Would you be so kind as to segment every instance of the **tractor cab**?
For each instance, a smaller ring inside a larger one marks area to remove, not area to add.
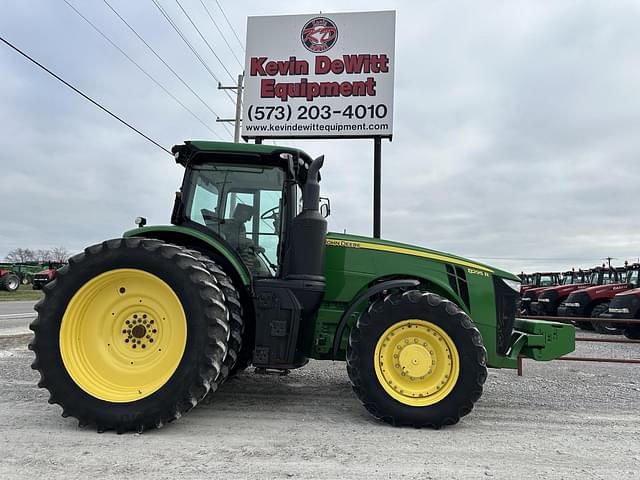
[[[563,273],[561,285],[569,285],[588,284],[590,279],[591,274],[591,270],[583,270],[581,269],[577,271],[575,270],[568,271]]]
[[[636,288],[640,287],[640,263],[635,263],[626,267],[627,270],[626,283],[630,284],[632,288]]]
[[[172,148],[177,162],[186,168],[181,189],[177,194],[172,217],[172,224],[191,228],[216,239],[227,251],[244,265],[252,280],[258,326],[253,364],[258,367],[295,368],[307,359],[296,349],[298,333],[310,339],[310,332],[305,331],[310,319],[316,314],[325,291],[324,261],[328,208],[321,213],[319,191],[320,169],[323,163],[323,156],[313,160],[303,152],[292,148],[256,145],[235,152],[226,144],[192,141]],[[275,321],[280,326],[277,332],[270,327]],[[226,261],[212,253],[223,266]],[[292,336],[282,335],[279,331],[292,332]]]
[[[254,278],[282,277],[289,251],[286,247],[289,242],[294,218],[305,209],[319,212],[319,197],[307,199],[307,206],[303,205],[303,192],[313,160],[302,152],[289,148],[262,146],[253,146],[254,154],[243,153],[235,154],[227,148],[217,153],[215,149],[215,142],[188,142],[173,149],[176,162],[186,167],[181,191],[177,195],[172,218],[172,224],[187,226],[201,231],[207,235],[213,235],[239,257]],[[314,169],[312,182],[317,186],[322,158]],[[325,225],[325,221],[318,222]]]

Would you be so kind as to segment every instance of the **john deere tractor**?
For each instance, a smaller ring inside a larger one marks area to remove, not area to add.
[[[59,270],[55,280],[44,287],[45,298],[35,307],[39,315],[30,327],[35,333],[31,348],[37,355],[32,367],[41,373],[39,386],[50,390],[50,402],[62,405],[63,416],[71,416],[102,431],[112,428],[118,432],[158,427],[176,419],[213,393],[226,379],[253,364],[256,372],[285,373],[315,359],[344,361],[356,395],[372,415],[396,426],[435,427],[454,424],[471,410],[480,397],[489,367],[516,368],[518,355],[548,361],[574,350],[574,326],[515,318],[521,280],[515,275],[463,258],[423,248],[372,238],[327,232],[328,205],[318,195],[323,156],[314,160],[298,149],[274,146],[193,141],[172,148],[176,161],[186,169],[181,187],[176,195],[170,226],[146,226],[144,218],[137,218],[138,227],[117,238],[87,248]]]

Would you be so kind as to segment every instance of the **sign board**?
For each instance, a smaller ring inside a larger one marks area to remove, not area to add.
[[[243,138],[342,137],[392,137],[393,128],[393,107],[395,32],[395,11],[248,17],[247,31],[242,134]]]

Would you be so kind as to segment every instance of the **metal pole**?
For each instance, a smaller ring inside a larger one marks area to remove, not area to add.
[[[374,238],[380,238],[381,226],[381,137],[377,135],[374,139],[374,170],[373,179],[374,183],[373,188],[373,234]]]
[[[236,95],[236,107],[235,118],[234,139],[234,143],[239,143],[240,135],[240,128],[242,108],[242,92],[243,74],[239,74],[238,79]]]

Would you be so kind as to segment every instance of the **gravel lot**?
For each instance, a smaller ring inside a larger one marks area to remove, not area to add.
[[[640,402],[640,369],[635,365],[566,362],[540,363],[525,361],[524,377],[517,377],[514,371],[491,370],[485,392],[472,413],[455,426],[437,431],[393,428],[370,417],[352,393],[343,363],[314,362],[284,378],[246,373],[224,385],[211,405],[201,405],[180,420],[158,431],[135,434],[96,433],[90,429],[78,429],[76,420],[60,418],[60,407],[46,404],[47,392],[36,388],[37,374],[28,368],[33,356],[24,346],[0,347],[0,478],[184,478],[401,478],[432,479],[455,478],[533,478],[638,479],[640,468],[640,425],[637,406]],[[581,344],[578,352],[583,355],[640,358],[640,345]]]

